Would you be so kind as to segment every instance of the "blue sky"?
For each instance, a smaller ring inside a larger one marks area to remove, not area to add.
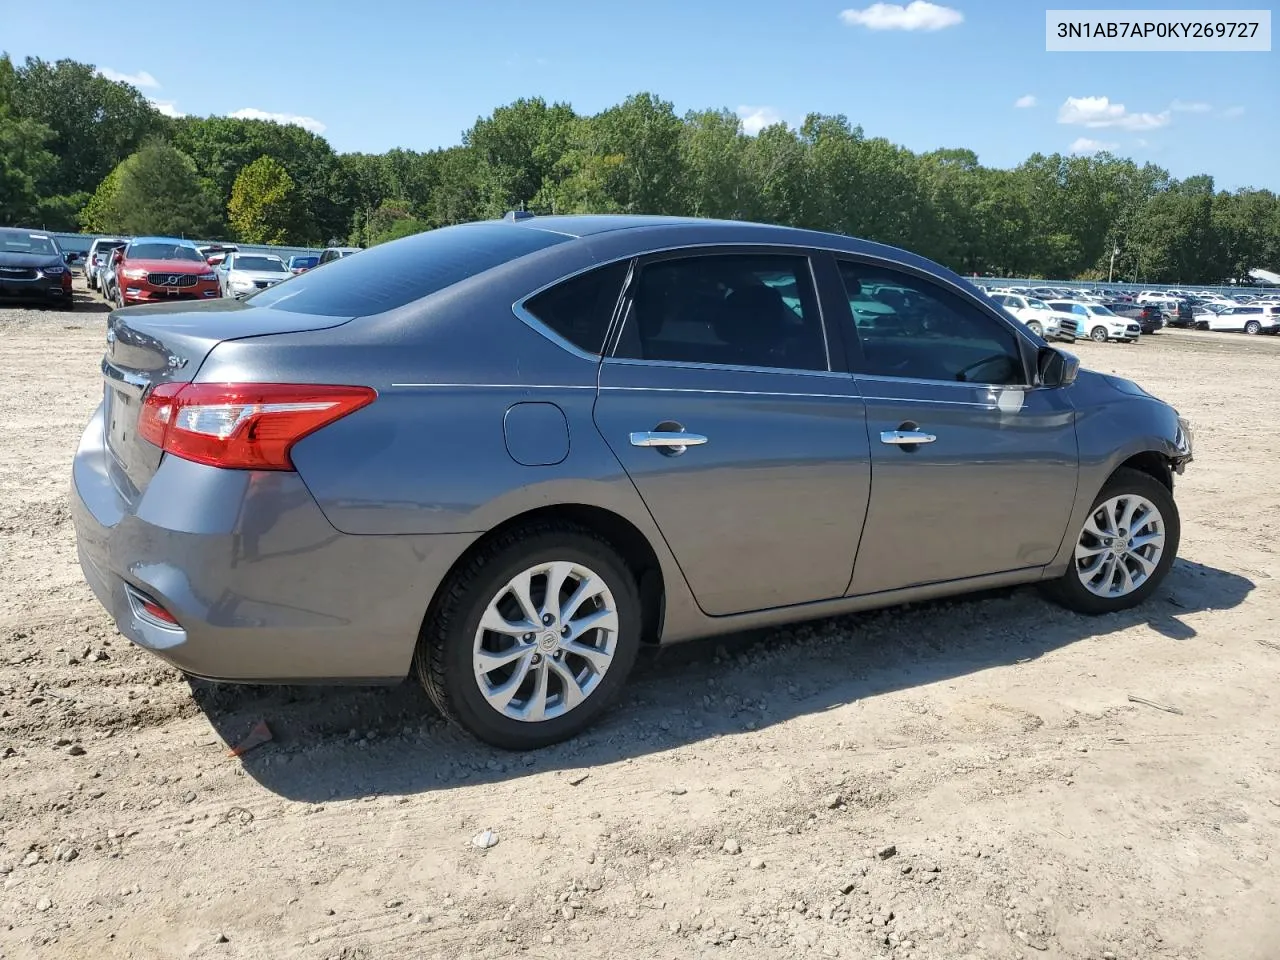
[[[920,151],[941,147],[971,147],[988,166],[1012,166],[1033,152],[1109,150],[1166,167],[1177,177],[1209,172],[1221,188],[1280,186],[1280,53],[1046,53],[1043,5],[1019,0],[936,0],[904,18],[918,29],[873,29],[865,25],[870,0],[654,0],[633,4],[573,0],[441,2],[322,0],[272,5],[231,0],[182,11],[175,27],[160,27],[156,2],[116,0],[84,17],[78,3],[61,8],[54,27],[41,4],[7,5],[0,46],[15,57],[72,58],[136,79],[144,93],[170,111],[291,117],[325,135],[337,150],[379,152],[395,146],[423,149],[454,144],[476,117],[523,95],[569,101],[579,112],[594,112],[647,89],[685,110],[720,106],[739,111],[750,129],[766,119],[799,123],[807,112],[843,113],[867,131]],[[1197,0],[1198,9],[1237,9],[1248,4]],[[1171,6],[1128,0],[1129,10]]]

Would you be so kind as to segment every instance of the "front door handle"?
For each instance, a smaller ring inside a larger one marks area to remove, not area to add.
[[[679,431],[648,431],[644,432],[631,432],[630,437],[630,444],[637,447],[653,447],[670,449],[674,452],[683,452],[685,447],[705,444],[709,441],[706,436]]]
[[[936,436],[934,435],[914,430],[893,430],[891,431],[882,431],[880,435],[881,442],[885,444],[904,446],[931,443],[936,441]]]

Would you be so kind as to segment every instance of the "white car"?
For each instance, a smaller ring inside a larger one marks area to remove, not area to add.
[[[283,259],[275,255],[234,252],[227,254],[225,259],[216,269],[222,296],[240,298],[274,285],[293,276]]]
[[[1057,314],[1074,317],[1079,335],[1088,337],[1096,342],[1105,342],[1112,340],[1132,343],[1137,341],[1141,335],[1141,327],[1137,321],[1117,315],[1103,305],[1069,300],[1048,301],[1048,306]]]
[[[1063,340],[1074,343],[1077,335],[1077,322],[1074,316],[1069,317],[1056,313],[1042,300],[1017,294],[997,292],[990,295],[992,300],[1000,305],[1035,334],[1049,340]]]
[[[1242,332],[1253,335],[1261,333],[1276,334],[1280,329],[1280,304],[1255,303],[1227,308],[1218,313],[1202,318],[1197,315],[1198,324],[1207,324],[1207,328],[1212,331],[1221,331]]]

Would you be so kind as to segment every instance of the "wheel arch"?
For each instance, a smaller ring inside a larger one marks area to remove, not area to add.
[[[588,529],[605,538],[634,573],[641,598],[643,623],[642,642],[656,645],[660,640],[665,619],[666,579],[660,559],[648,537],[626,517],[606,508],[583,503],[558,503],[525,510],[510,517],[488,530],[458,556],[438,585],[424,616],[424,626],[432,620],[455,571],[462,568],[494,539],[524,526],[557,521],[573,524]]]

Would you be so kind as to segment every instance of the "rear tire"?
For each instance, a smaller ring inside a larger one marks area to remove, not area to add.
[[[1244,332],[1248,335],[1256,335],[1261,331],[1261,326],[1259,322],[1255,320],[1252,320],[1247,322],[1244,328]]]
[[[1082,529],[1075,532],[1075,546],[1070,566],[1060,579],[1043,584],[1042,591],[1053,601],[1073,611],[1088,615],[1099,615],[1121,611],[1141,604],[1161,585],[1175,561],[1180,539],[1180,517],[1170,489],[1149,475],[1129,468],[1120,468],[1110,477],[1098,494]],[[1127,591],[1122,585],[1140,574],[1146,577]],[[1115,528],[1116,513],[1131,526]],[[1114,538],[1100,538],[1090,531],[1117,534]],[[1109,578],[1105,567],[1111,557],[1112,570]],[[1130,551],[1129,543],[1141,544]]]
[[[639,650],[642,625],[641,604],[635,576],[610,543],[586,528],[563,522],[543,522],[507,532],[491,540],[445,581],[422,629],[414,657],[414,669],[428,694],[445,717],[492,746],[512,750],[535,749],[568,739],[586,729],[605,711],[625,683]],[[481,629],[482,621],[533,629]],[[604,626],[573,631],[588,618]],[[547,593],[555,581],[561,585],[552,603]],[[492,665],[479,671],[482,656]],[[531,623],[526,608],[542,622]]]
[[[1102,326],[1096,326],[1091,330],[1090,335],[1092,341],[1102,343],[1108,341],[1108,333],[1106,328]]]

